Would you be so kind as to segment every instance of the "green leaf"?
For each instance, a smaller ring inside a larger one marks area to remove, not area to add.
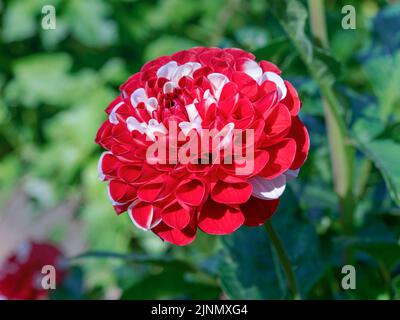
[[[266,31],[266,30],[263,29],[258,27],[252,26],[254,27],[247,27],[240,29],[236,32],[235,37],[240,44],[246,48],[247,48],[252,51],[256,49],[264,47],[267,43],[268,39],[268,35]]]
[[[364,108],[361,115],[357,119],[351,128],[352,132],[356,139],[365,142],[371,141],[383,132],[385,128],[384,124],[379,117],[377,105],[371,104]]]
[[[400,205],[400,167],[399,163],[400,155],[400,144],[388,139],[384,140],[375,140],[364,144],[362,141],[358,141],[359,148],[364,152],[367,157],[371,159],[376,167],[381,173],[392,198],[399,207]]]
[[[223,289],[231,299],[286,299],[289,295],[285,278],[269,239],[263,227],[254,228],[242,227],[241,229],[230,235],[223,238],[223,257],[219,269],[219,273]],[[280,208],[273,218],[272,222],[282,240],[296,276],[302,297],[306,297],[309,290],[322,274],[323,267],[319,253],[318,239],[313,226],[294,216],[294,209],[297,205],[291,200],[292,196],[288,189],[282,199]]]
[[[181,261],[173,260],[169,262],[165,262],[156,268],[153,268],[148,276],[133,285],[123,292],[121,299],[125,300],[148,299],[171,299],[175,298],[184,299],[217,299],[220,293],[220,289],[214,284],[205,282],[194,276],[192,268],[190,265]]]
[[[60,0],[32,0],[28,1],[12,1],[6,6],[2,26],[2,37],[5,42],[11,42],[24,40],[34,36],[41,27],[41,21],[42,17],[41,10],[44,5],[52,5],[56,7],[59,4]]]
[[[8,101],[18,102],[28,107],[36,107],[41,103],[53,104],[64,103],[71,100],[63,98],[68,98],[69,89],[71,85],[71,80],[68,72],[72,65],[72,61],[71,57],[65,54],[39,54],[26,57],[16,61],[13,67],[14,78],[5,89],[5,96]]]
[[[375,94],[378,99],[380,119],[384,122],[386,122],[391,114],[396,105],[400,102],[400,91],[397,89],[400,82],[400,50],[393,56],[386,55],[368,59],[367,61],[363,66],[363,68],[367,74]]]
[[[400,276],[398,276],[393,280],[393,284],[392,284],[395,295],[395,299],[398,300],[400,300]]]
[[[4,14],[3,23],[2,37],[5,42],[11,42],[25,39],[30,37],[34,35],[39,25],[35,20],[35,12],[36,6],[33,1],[16,1],[11,3],[7,8]]]
[[[74,37],[82,43],[90,47],[102,47],[112,45],[117,39],[118,35],[117,30],[117,26],[115,22],[106,18],[110,11],[110,7],[106,2],[95,0],[89,0],[85,1],[77,0],[68,0],[65,16],[65,20],[68,24]]]
[[[188,49],[192,47],[199,45],[192,40],[175,36],[162,36],[149,44],[146,48],[144,54],[144,59],[147,61],[151,60],[163,55],[168,55],[180,50]]]
[[[123,60],[119,58],[112,58],[106,62],[100,70],[100,74],[102,78],[106,81],[114,84],[118,84],[123,82],[127,79],[129,75],[126,69],[126,66]]]

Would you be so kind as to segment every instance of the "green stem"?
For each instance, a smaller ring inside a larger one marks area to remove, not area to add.
[[[324,112],[327,129],[332,169],[335,191],[339,195],[342,214],[342,228],[345,233],[351,233],[353,228],[353,219],[354,203],[352,174],[354,151],[346,141],[348,136],[346,126],[340,113],[340,104],[336,96],[331,84],[318,77],[318,71],[314,65],[309,65],[310,72],[317,82],[320,88],[323,99]],[[326,27],[324,4],[324,0],[308,0],[309,8],[311,30],[314,37],[324,48],[328,48],[329,44]]]
[[[264,226],[273,246],[285,274],[287,280],[287,284],[290,291],[292,295],[293,299],[297,300],[300,299],[300,295],[295,275],[292,268],[290,261],[285,251],[283,244],[278,235],[274,229],[270,221],[267,221]]]
[[[326,48],[329,46],[327,34],[325,14],[319,14],[324,12],[324,4],[323,0],[308,0],[308,4],[310,12],[310,23],[312,32],[315,38],[321,45],[321,46]]]

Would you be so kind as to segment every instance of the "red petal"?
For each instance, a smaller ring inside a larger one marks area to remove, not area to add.
[[[273,82],[269,81],[265,81],[262,85],[260,92],[261,90],[262,92],[262,96],[254,103],[254,107],[259,116],[261,116],[265,119],[267,117],[270,111],[272,106],[273,106],[277,103],[278,99],[278,93],[276,85]]]
[[[217,203],[209,199],[202,208],[199,215],[198,220],[198,225],[201,230],[209,234],[223,235],[231,233],[238,229],[242,225],[244,221],[244,216],[239,208]]]
[[[263,60],[259,62],[260,67],[262,68],[263,72],[273,72],[278,74],[279,75],[281,74],[281,70],[274,64],[268,61],[264,60]]]
[[[247,99],[240,99],[235,106],[235,107],[230,117],[229,116],[229,121],[231,121],[235,124],[235,128],[238,129],[243,129],[248,127],[252,122],[254,118],[255,112],[252,103]]]
[[[128,184],[127,183],[124,195],[117,201],[124,203],[131,202],[135,200],[137,196],[137,189],[134,187]]]
[[[201,180],[195,179],[189,179],[181,182],[178,186],[175,192],[177,199],[189,205],[194,206],[199,206],[204,199],[206,194],[206,190],[205,186]]]
[[[155,206],[149,203],[138,200],[133,203],[128,209],[128,213],[132,221],[137,227],[142,229],[147,230],[151,229],[160,219],[160,209]]]
[[[121,166],[118,171],[118,176],[122,179],[129,183],[135,181],[140,175],[142,169],[141,166],[135,165],[123,165],[125,166]]]
[[[286,84],[287,92],[286,96],[281,102],[287,107],[290,112],[292,116],[296,116],[298,113],[301,107],[301,102],[298,96],[298,94],[296,90],[291,84],[291,83],[285,80],[284,79],[285,86]]]
[[[211,194],[211,198],[216,202],[226,204],[237,204],[244,203],[248,200],[251,195],[252,191],[252,187],[249,183],[245,182],[237,183],[229,183],[219,180],[212,189]]]
[[[253,175],[255,175],[259,173],[265,166],[268,162],[269,158],[269,153],[264,150],[256,150],[254,154],[254,168],[252,174]]]
[[[278,104],[278,105],[274,107],[269,116],[267,117],[266,122],[264,129],[265,136],[263,138],[262,146],[267,146],[276,143],[278,138],[285,136],[289,132],[291,125],[291,117],[289,112],[287,108],[282,104]]]
[[[265,167],[260,173],[260,175],[268,179],[272,179],[278,176],[288,169],[289,169],[294,159],[296,152],[296,143],[294,139],[283,139],[281,142],[275,145],[268,148],[269,154],[270,154],[270,158],[268,163]]]
[[[305,126],[298,117],[292,117],[292,126],[290,131],[289,136],[294,138],[297,146],[296,151],[295,159],[290,167],[293,170],[297,169],[302,166],[305,161],[307,157],[310,145],[310,141],[308,132]]]
[[[264,224],[266,220],[270,218],[274,213],[279,203],[279,199],[271,200],[263,200],[253,197],[251,197],[247,203],[240,205],[240,208],[243,213],[245,217],[244,224],[248,226],[258,226]]]
[[[127,189],[127,184],[119,180],[111,180],[109,186],[109,191],[111,199],[117,202],[122,202],[121,200],[125,194]]]
[[[139,187],[137,194],[139,199],[149,202],[153,202],[157,200],[159,200],[158,197],[161,192],[164,183],[162,179],[155,179],[155,180],[148,182],[143,185]]]
[[[161,214],[162,220],[167,225],[172,228],[181,230],[185,228],[190,223],[192,213],[192,209],[188,207],[183,207],[179,202],[175,201],[162,210]]]
[[[244,72],[234,72],[232,75],[232,79],[238,86],[239,90],[241,93],[249,98],[252,98],[256,96],[258,91],[258,86],[256,81]]]
[[[182,246],[186,245],[190,243],[195,239],[196,235],[196,228],[190,225],[182,230],[175,229],[170,227],[162,222],[152,229],[152,231],[165,241],[169,242],[176,245]]]
[[[113,176],[113,177],[117,176],[117,170],[121,163],[115,156],[110,153],[106,153],[101,159],[101,171],[104,175],[109,176]]]

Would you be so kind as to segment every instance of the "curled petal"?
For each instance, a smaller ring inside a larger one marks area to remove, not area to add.
[[[199,206],[203,201],[206,196],[206,188],[204,184],[205,183],[198,179],[188,179],[181,182],[176,189],[175,194],[178,200],[189,205],[194,206]]]
[[[310,145],[310,141],[307,129],[304,124],[300,121],[299,117],[292,117],[292,126],[289,135],[295,139],[296,143],[296,150],[295,157],[290,167],[290,169],[294,170],[300,168],[303,164],[307,158]]]
[[[241,205],[240,208],[243,213],[245,217],[244,225],[252,227],[263,225],[265,222],[267,220],[273,215],[276,210],[279,203],[279,199],[271,200],[264,200],[252,197],[246,203]]]
[[[248,200],[252,193],[252,187],[248,182],[230,183],[219,180],[212,189],[211,194],[211,198],[216,202],[226,204],[237,204],[244,203]]]
[[[244,221],[244,216],[238,207],[230,206],[222,204],[215,202],[209,198],[200,211],[198,218],[198,225],[201,230],[209,234],[213,234],[222,235],[231,233],[238,229],[242,225]]]
[[[191,243],[195,239],[196,235],[196,229],[193,225],[189,225],[185,228],[181,230],[173,228],[162,222],[155,227],[151,230],[156,234],[163,240],[176,245],[181,246],[187,245]]]
[[[162,210],[161,214],[162,220],[167,225],[172,228],[181,230],[185,228],[189,223],[191,219],[193,210],[189,207],[183,205],[176,201],[170,204]]]
[[[268,179],[274,178],[280,175],[288,169],[289,169],[293,162],[296,152],[296,143],[294,139],[287,138],[278,143],[274,145],[269,147],[268,150],[270,157],[268,163],[260,173],[260,175]]]
[[[137,200],[131,204],[128,209],[128,213],[134,225],[141,229],[146,231],[151,229],[155,227],[161,221],[160,210],[159,208],[150,203],[145,202]]]
[[[258,176],[254,177],[249,180],[249,182],[253,188],[252,196],[260,199],[267,200],[278,199],[283,193],[285,189],[286,185],[286,176],[287,175],[283,174],[273,179],[266,179],[262,177]]]

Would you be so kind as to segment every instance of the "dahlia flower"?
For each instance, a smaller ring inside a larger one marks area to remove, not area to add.
[[[43,276],[47,275],[42,273],[43,267],[48,265],[55,267],[55,278],[56,284],[60,283],[65,275],[65,270],[62,266],[61,260],[63,256],[58,248],[48,243],[24,242],[17,249],[0,267],[0,299],[13,300],[36,300],[46,298],[48,291],[42,285]]]
[[[150,61],[120,86],[120,94],[106,109],[108,117],[97,132],[96,142],[107,151],[101,155],[98,167],[99,178],[108,182],[108,194],[112,204],[118,214],[127,211],[133,223],[140,229],[152,231],[165,241],[178,245],[185,245],[195,240],[197,228],[208,234],[221,235],[232,233],[243,225],[252,226],[262,225],[275,212],[287,181],[296,177],[308,154],[309,138],[306,128],[297,115],[302,105],[297,93],[290,82],[283,79],[277,66],[267,61],[256,62],[254,55],[239,49],[230,48],[226,49],[197,47]],[[167,147],[162,151],[161,144]]]

